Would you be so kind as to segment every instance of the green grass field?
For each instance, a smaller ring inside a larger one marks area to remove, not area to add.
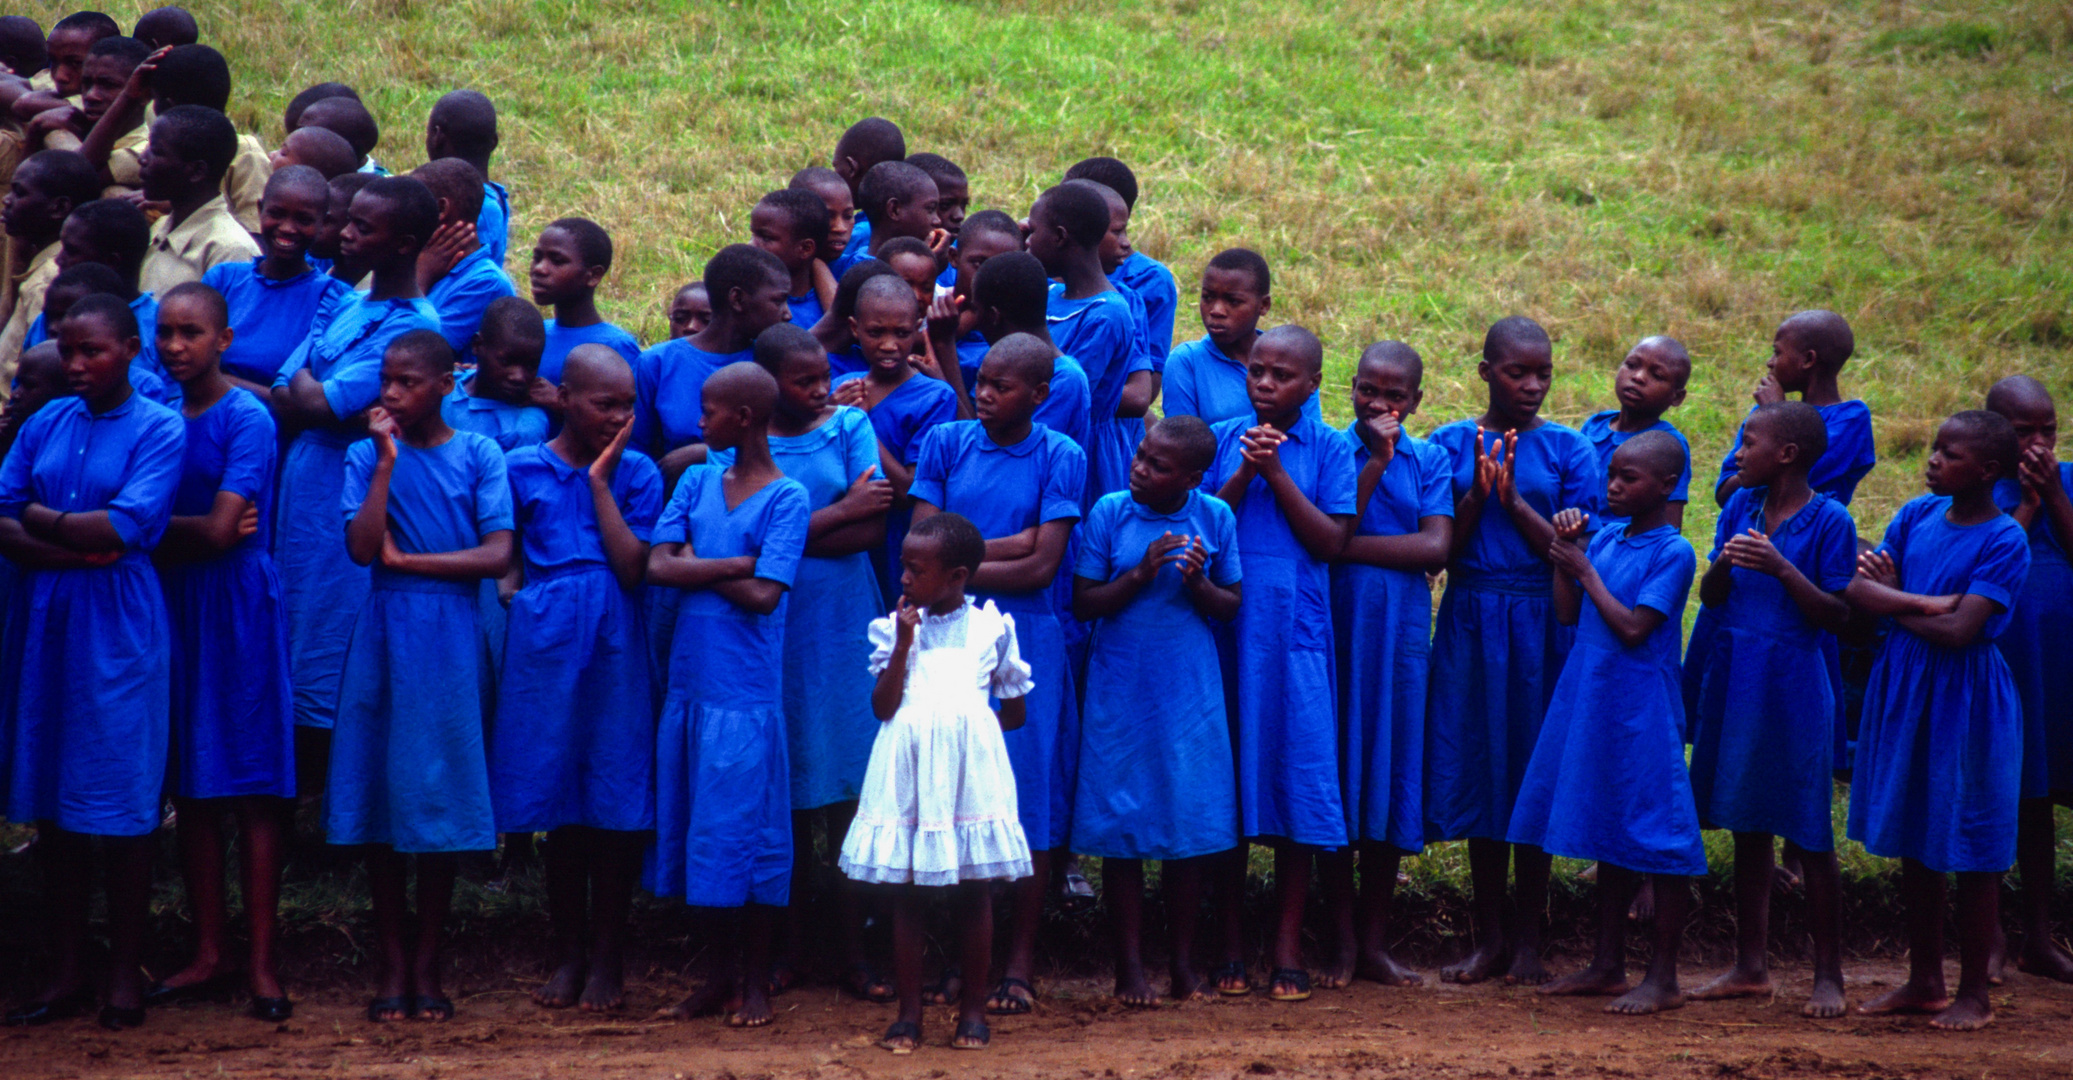
[[[238,77],[232,117],[273,144],[287,97],[319,79],[356,84],[385,129],[378,157],[393,169],[420,163],[425,112],[447,88],[477,87],[496,99],[505,127],[494,175],[513,190],[515,253],[552,217],[582,213],[607,225],[619,245],[605,313],[649,341],[662,334],[664,298],[723,244],[744,240],[749,206],[800,166],[825,163],[842,127],[872,113],[900,122],[913,150],[941,151],[971,173],[974,206],[1019,214],[1078,157],[1109,152],[1134,164],[1144,189],[1133,226],[1137,246],[1173,266],[1186,300],[1207,257],[1233,244],[1261,250],[1276,270],[1275,318],[1311,326],[1328,347],[1328,414],[1346,420],[1343,383],[1361,346],[1384,337],[1409,341],[1429,363],[1423,429],[1480,408],[1474,362],[1485,326],[1511,312],[1537,317],[1557,339],[1552,415],[1570,423],[1611,402],[1611,370],[1633,340],[1655,332],[1679,336],[1697,359],[1689,400],[1669,417],[1689,435],[1705,488],[1767,359],[1770,330],[1793,309],[1828,306],[1848,316],[1859,338],[1844,390],[1872,404],[1883,459],[1854,504],[1861,533],[1876,537],[1894,508],[1920,490],[1919,463],[1937,418],[1976,404],[1994,378],[2024,370],[2061,393],[2073,389],[2073,212],[2073,4],[1759,3],[1416,0],[1384,5],[1157,0],[664,4],[609,0],[190,1],[208,41],[224,49]],[[1407,863],[1421,886],[1465,882],[1459,851]],[[1685,522],[1702,551],[1712,531],[1712,504],[1700,495]],[[1191,304],[1183,304],[1176,339],[1200,333]],[[1850,850],[1852,876],[1873,875],[1876,861]],[[46,25],[65,8],[37,2],[30,12]]]

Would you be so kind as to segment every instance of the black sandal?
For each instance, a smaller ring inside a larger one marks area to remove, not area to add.
[[[1033,984],[1020,978],[1004,977],[997,983],[986,1004],[986,1013],[993,1015],[1025,1015],[1033,1012],[1035,995]],[[1029,997],[1018,997],[1010,992],[1018,988],[1025,992]],[[997,1006],[996,1001],[1006,1003]]]
[[[260,997],[254,996],[250,1002],[248,1013],[252,1018],[266,1022],[284,1022],[293,1017],[293,1002],[287,997]]]
[[[1269,996],[1271,1000],[1282,1002],[1297,1002],[1306,1000],[1312,996],[1311,980],[1307,970],[1293,968],[1275,968],[1270,975]],[[1288,985],[1297,989],[1292,993],[1275,992],[1275,986]]]
[[[407,995],[371,999],[366,1008],[366,1018],[370,1023],[385,1023],[416,1018],[417,998]],[[382,1015],[390,1013],[399,1014],[394,1016]]]
[[[802,980],[800,971],[791,964],[780,962],[772,966],[766,985],[766,993],[772,998],[780,997],[798,986]]]
[[[914,1053],[920,1044],[921,1030],[919,1024],[907,1021],[896,1021],[888,1027],[878,1043],[880,1047],[898,1055],[908,1055]],[[904,1044],[897,1041],[902,1039],[907,1040]]]
[[[1241,961],[1230,961],[1214,969],[1209,976],[1209,981],[1220,996],[1249,996],[1254,990],[1245,964]],[[1242,986],[1234,988],[1225,986],[1225,981],[1234,978],[1241,982]]]
[[[895,987],[867,963],[852,964],[845,972],[842,982],[843,988],[858,999],[877,1004],[890,1003],[897,1000],[898,995]]]
[[[450,1021],[456,1013],[455,1004],[449,997],[421,995],[414,999],[415,1003],[412,1018],[439,1022]]]
[[[923,989],[922,1000],[925,1005],[954,1005],[962,995],[963,979],[960,967],[956,965],[946,966],[936,981]],[[949,986],[954,980],[958,985],[958,991],[954,994]]]
[[[952,1049],[973,1051],[986,1049],[990,1044],[990,1027],[982,1021],[961,1021],[957,1026],[951,1045]]]

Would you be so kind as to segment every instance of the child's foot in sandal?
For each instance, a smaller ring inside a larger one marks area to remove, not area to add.
[[[1240,961],[1230,961],[1220,966],[1212,974],[1217,994],[1225,996],[1249,996],[1254,988],[1250,981],[1245,964]]]
[[[1271,972],[1269,994],[1271,1000],[1283,1002],[1294,1002],[1307,1000],[1312,992],[1310,976],[1307,971],[1297,968],[1278,968]]]
[[[921,1032],[919,1024],[909,1021],[895,1021],[886,1030],[877,1045],[897,1055],[906,1055],[914,1053],[920,1042]]]
[[[889,1003],[897,999],[897,992],[892,983],[868,964],[859,962],[850,966],[845,973],[842,982],[844,989],[857,998],[872,1003]]]
[[[959,1021],[951,1045],[954,1050],[985,1050],[990,1044],[990,1027],[980,1019]]]
[[[961,999],[964,984],[960,969],[953,965],[945,968],[937,981],[923,989],[922,1000],[925,1005],[953,1005]]]
[[[1013,977],[1005,977],[998,982],[995,989],[986,1002],[986,1012],[993,1015],[1024,1015],[1032,1012],[1035,1000],[1033,986],[1026,980]]]

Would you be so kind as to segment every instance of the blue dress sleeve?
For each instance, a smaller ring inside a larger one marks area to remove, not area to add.
[[[0,516],[18,518],[27,504],[34,500],[33,477],[34,460],[47,435],[51,413],[47,408],[27,420],[0,465]]]
[[[651,543],[663,504],[663,484],[659,468],[645,455],[631,452],[621,460],[619,471],[624,474],[618,499],[619,509],[630,531],[643,543]]]
[[[931,403],[925,410],[912,418],[912,432],[907,439],[901,458],[903,463],[911,467],[917,464],[924,436],[939,426],[957,420],[957,399],[954,393],[932,395]]]
[[[1855,487],[1877,464],[1876,447],[1870,412],[1863,402],[1844,403],[1855,407],[1843,414],[1838,423],[1830,427],[1828,448],[1823,455],[1824,462],[1832,456],[1841,463],[1836,476],[1822,487],[1839,501],[1847,504],[1853,497]]]
[[[1105,584],[1114,579],[1116,558],[1113,550],[1113,523],[1119,509],[1114,500],[1119,496],[1128,500],[1128,493],[1118,493],[1105,496],[1098,500],[1075,531],[1077,553],[1073,565],[1073,576]]]
[[[1203,479],[1198,490],[1205,495],[1214,497],[1235,474],[1242,464],[1242,456],[1236,447],[1244,429],[1244,419],[1238,419],[1213,425],[1212,430],[1217,438],[1217,450],[1209,467],[1204,470]]]
[[[1834,512],[1827,514],[1818,525],[1819,531],[1814,540],[1816,547],[1814,572],[1809,578],[1823,591],[1834,593],[1844,590],[1855,575],[1858,551],[1855,522],[1840,503],[1831,502]]]
[[[1908,537],[1922,505],[1934,503],[1934,498],[1924,496],[1912,500],[1901,507],[1888,527],[1877,550],[1888,555],[1893,559],[1896,570],[1905,576],[1904,556]]]
[[[636,385],[636,402],[633,420],[634,430],[630,440],[632,445],[645,451],[655,446],[660,437],[660,424],[656,409],[656,401],[659,390],[659,363],[657,352],[664,346],[658,345],[638,355],[633,363]]]
[[[1042,452],[1050,456],[1039,507],[1039,523],[1061,520],[1076,520],[1082,517],[1081,500],[1085,491],[1087,466],[1085,452],[1064,436],[1054,434]]]
[[[1419,518],[1439,516],[1452,518],[1456,511],[1452,482],[1451,462],[1444,448],[1429,442],[1420,447],[1415,462],[1420,471],[1418,486]]]
[[[1209,511],[1213,550],[1206,572],[1213,583],[1226,588],[1242,581],[1241,555],[1237,537],[1235,514],[1223,500],[1214,496],[1205,496],[1204,501]]]
[[[106,507],[110,522],[128,550],[154,548],[169,522],[184,459],[185,423],[176,412],[155,416],[139,433],[137,445],[132,449],[130,471]]]
[[[1651,564],[1634,603],[1634,607],[1646,607],[1662,613],[1669,619],[1680,619],[1695,571],[1696,559],[1690,544],[1680,538],[1676,542],[1662,544],[1651,558]]]
[[[288,386],[296,372],[308,366],[312,340],[315,333],[313,329],[311,336],[306,338],[294,349],[289,354],[272,384],[273,388]]]
[[[513,500],[503,451],[489,437],[477,436],[474,441],[474,489],[475,521],[478,537],[494,532],[514,529]]]
[[[1313,502],[1322,513],[1335,516],[1349,516],[1356,513],[1358,467],[1354,464],[1354,452],[1351,443],[1336,431],[1319,425],[1324,434],[1319,450],[1315,488],[1312,493]]]
[[[947,482],[950,426],[946,425],[931,429],[923,438],[921,451],[918,456],[914,478],[909,489],[909,496],[919,502],[925,502],[941,510],[946,501],[945,486]]]
[[[655,521],[650,538],[650,544],[674,544],[687,542],[689,534],[689,509],[702,482],[703,468],[694,468],[685,472]]]
[[[1984,544],[1965,589],[1966,594],[1981,596],[1998,604],[2004,612],[2012,608],[2029,572],[2030,549],[2026,533],[2010,519],[2005,517],[2000,520],[2008,525]]]
[[[1163,374],[1162,387],[1162,410],[1164,415],[1177,415],[1200,416],[1200,407],[1196,397],[1191,359],[1184,352],[1186,345],[1170,352]]]
[[[876,435],[867,415],[863,410],[845,406],[839,408],[837,417],[844,425],[841,435],[846,480],[854,482],[865,470],[881,465]]]
[[[340,499],[340,508],[345,521],[349,524],[366,498],[376,457],[374,442],[372,438],[356,442],[348,447],[345,457],[344,478]]]
[[[263,407],[238,410],[230,415],[230,428],[223,475],[218,490],[233,493],[256,505],[263,494],[270,494],[279,445],[275,425],[270,413]]]
[[[1677,440],[1685,455],[1685,463],[1674,488],[1668,497],[1668,502],[1689,502],[1689,487],[1693,476],[1692,465],[1692,452],[1689,442],[1681,431],[1672,426],[1668,430]]]
[[[756,560],[755,577],[776,582],[790,588],[805,548],[811,511],[810,501],[804,488],[795,481],[779,480],[780,490],[773,494]]]
[[[343,363],[331,373],[330,377],[322,381],[323,392],[335,418],[342,419],[365,410],[377,402],[380,391],[381,354],[377,352],[370,358],[356,358]]]

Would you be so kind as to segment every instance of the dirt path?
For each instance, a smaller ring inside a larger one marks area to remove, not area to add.
[[[1804,982],[1790,982],[1777,1002],[1706,1003],[1654,1018],[1616,1019],[1598,1011],[1600,1001],[1550,999],[1509,987],[1387,989],[1365,984],[1296,1005],[1276,1005],[1259,998],[1129,1012],[1112,1003],[1098,980],[1055,982],[1037,1015],[996,1020],[993,1049],[979,1054],[950,1051],[948,1016],[933,1009],[925,1048],[899,1059],[870,1045],[892,1008],[849,1001],[831,987],[807,987],[780,999],[777,1024],[756,1032],[726,1030],[716,1021],[672,1023],[645,1020],[646,1010],[681,991],[669,979],[634,986],[631,1011],[609,1018],[536,1010],[517,984],[468,996],[452,1024],[372,1026],[361,1019],[359,993],[334,989],[301,1002],[296,1019],[276,1029],[242,1017],[229,1005],[193,1005],[156,1011],[143,1030],[111,1036],[85,1021],[0,1034],[0,1077],[166,1076],[434,1078],[651,1077],[669,1080],[777,1078],[1046,1077],[1140,1080],[1274,1076],[1449,1077],[1539,1076],[1750,1077],[1786,1076],[2027,1078],[2073,1076],[2073,989],[2013,974],[1996,996],[2000,1021],[1981,1035],[1946,1035],[1913,1020],[1856,1018],[1814,1023],[1796,1015]],[[1896,967],[1854,969],[1850,989],[1854,1001],[1901,975]]]

